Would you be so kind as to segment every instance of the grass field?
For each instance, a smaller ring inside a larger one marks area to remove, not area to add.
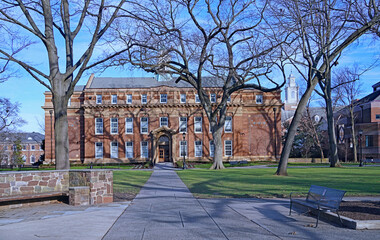
[[[346,168],[306,168],[288,169],[289,176],[278,176],[274,175],[275,169],[226,169],[217,171],[213,170],[187,170],[177,172],[180,177],[190,190],[196,197],[206,198],[219,197],[227,198],[254,197],[288,197],[291,192],[307,192],[311,184],[319,185],[348,191],[345,196],[359,196],[380,195],[380,167],[348,167]]]
[[[149,178],[152,173],[152,171],[114,171],[114,182],[113,184],[114,192],[119,193],[127,193],[132,195],[136,195],[140,190],[140,189],[146,182]]]

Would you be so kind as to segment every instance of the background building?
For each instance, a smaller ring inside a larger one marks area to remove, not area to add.
[[[1,165],[9,165],[13,164],[12,157],[17,143],[21,144],[21,153],[24,163],[28,165],[34,163],[39,160],[44,153],[42,146],[44,138],[44,135],[39,133],[33,132],[31,133],[14,133],[0,134],[0,161]]]
[[[347,107],[342,109],[334,114],[337,125],[337,132],[340,158],[350,161],[353,159],[353,144],[352,138],[354,137],[361,140],[358,144],[357,152],[359,153],[358,160],[360,160],[360,148],[362,151],[363,159],[380,159],[380,138],[379,134],[380,128],[380,82],[372,86],[373,92],[361,99],[356,101],[354,105],[355,127],[356,136],[352,136],[350,115]],[[360,132],[362,133],[360,139]]]
[[[169,78],[99,78],[92,75],[85,86],[77,86],[68,105],[69,138],[70,148],[70,162],[140,162],[151,161],[158,162],[183,160],[183,154],[190,161],[204,161],[212,159],[214,150],[208,119],[204,112],[194,88],[183,82],[176,83]],[[245,159],[249,160],[272,159],[280,153],[281,139],[280,135],[281,111],[281,91],[266,93],[248,88],[233,94],[228,104],[227,116],[222,138],[224,161]],[[50,92],[45,92],[45,111],[46,149],[46,162],[54,161],[54,153],[53,112]],[[221,94],[221,83],[212,78],[204,79],[211,102],[219,102]]]

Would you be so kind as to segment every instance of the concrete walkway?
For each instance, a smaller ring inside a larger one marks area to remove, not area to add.
[[[131,204],[115,223],[103,239],[190,239],[295,239],[375,239],[379,236],[380,231],[356,231],[321,222],[317,228],[310,227],[315,223],[315,218],[294,214],[288,217],[289,205],[289,200],[269,199],[205,199],[199,200],[195,199],[175,172],[168,165],[157,165],[151,177]]]

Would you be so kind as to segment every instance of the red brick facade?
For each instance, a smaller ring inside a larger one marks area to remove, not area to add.
[[[200,161],[211,159],[210,152],[210,142],[212,138],[207,117],[202,108],[201,104],[196,102],[196,91],[190,87],[176,87],[165,82],[158,83],[151,87],[116,87],[109,83],[113,87],[95,88],[93,82],[102,80],[91,77],[85,87],[78,87],[71,98],[68,111],[70,154],[70,162],[144,162],[150,160],[157,161],[180,161],[180,143],[183,139],[183,134],[179,131],[180,117],[185,117],[187,121],[185,138],[187,146],[187,160]],[[228,105],[227,115],[231,117],[232,131],[224,131],[222,138],[224,145],[224,161],[245,159],[249,160],[274,159],[275,143],[277,148],[277,156],[280,152],[281,139],[280,135],[281,107],[280,91],[265,93],[255,90],[243,90],[233,94]],[[45,92],[45,126],[46,162],[55,161],[50,149],[54,150],[53,124],[50,112],[52,110],[51,93]],[[210,95],[215,94],[216,101],[220,100],[221,93],[218,88],[206,88]],[[142,144],[147,145],[148,149],[147,157],[142,157]],[[141,132],[141,128],[146,126],[140,122],[147,119],[148,128],[145,134]],[[167,119],[167,126],[160,127],[160,120],[163,116],[162,122]],[[161,102],[161,94],[166,94],[166,104]],[[181,94],[186,94],[186,103],[181,103]],[[100,132],[96,133],[96,125],[95,121],[99,121]],[[263,97],[262,103],[256,102],[259,94]],[[101,104],[96,103],[97,95],[101,95]],[[112,103],[112,95],[117,95],[117,101]],[[127,128],[128,124],[133,124],[132,133]],[[274,121],[274,112],[272,108],[276,108],[276,125]],[[111,144],[118,145],[113,147],[113,156],[111,156]],[[111,130],[111,118],[115,128]],[[98,156],[94,155],[97,144]],[[195,118],[201,121],[201,124],[195,122]],[[132,102],[130,100],[128,95],[132,95]],[[142,97],[144,101],[146,96],[146,103],[142,102]],[[131,121],[126,125],[126,120]],[[113,81],[110,77],[107,81]],[[201,146],[196,148],[195,144]]]

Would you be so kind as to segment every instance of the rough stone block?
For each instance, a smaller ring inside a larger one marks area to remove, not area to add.
[[[78,206],[89,205],[90,201],[89,187],[87,186],[82,186],[78,187],[70,187],[69,190],[69,204],[71,205]]]

